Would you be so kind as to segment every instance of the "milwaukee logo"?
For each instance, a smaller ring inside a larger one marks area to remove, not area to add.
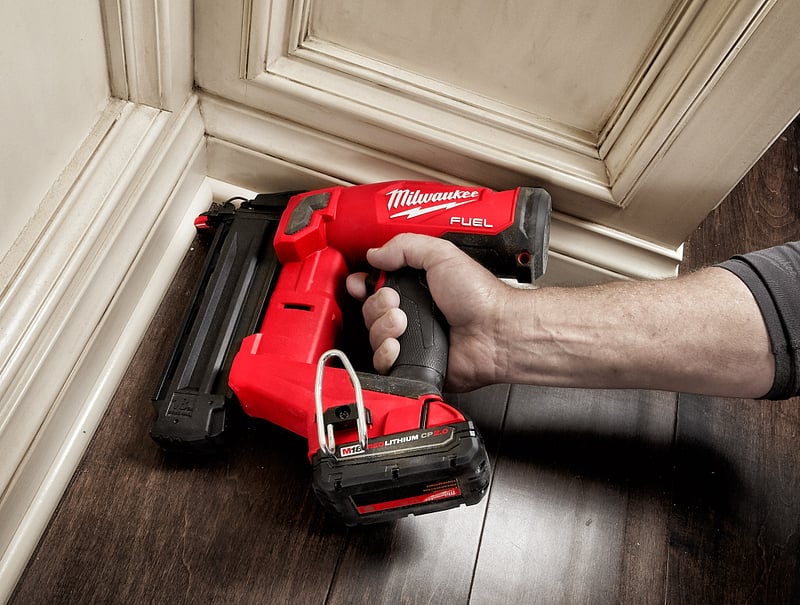
[[[394,189],[386,194],[387,198],[387,206],[390,218],[405,217],[409,219],[422,215],[450,209],[479,200],[480,191],[475,190],[458,189],[428,193],[423,193],[419,190],[401,189]]]

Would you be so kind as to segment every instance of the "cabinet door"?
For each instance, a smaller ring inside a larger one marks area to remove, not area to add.
[[[223,178],[248,181],[236,167],[243,150],[260,153],[354,182],[396,175],[425,175],[504,188],[533,184],[549,188],[557,211],[552,244],[555,257],[633,277],[665,275],[675,271],[684,239],[723,198],[800,109],[800,4],[791,0],[680,0],[659,2],[526,0],[441,0],[436,2],[379,0],[242,0],[238,2],[197,1],[195,5],[195,75],[217,164],[209,168]]]

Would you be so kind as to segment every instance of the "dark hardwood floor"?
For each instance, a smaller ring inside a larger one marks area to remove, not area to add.
[[[89,449],[11,600],[14,605],[68,603],[440,603],[798,603],[800,592],[800,399],[775,402],[713,398],[644,391],[589,391],[500,385],[455,398],[478,423],[489,444],[495,470],[490,495],[480,505],[373,527],[345,529],[324,515],[312,492],[304,441],[269,424],[252,422],[224,457],[209,463],[180,466],[165,459],[147,435],[153,412],[149,403],[204,255],[197,245],[187,258],[125,377]],[[684,270],[691,270],[742,252],[800,237],[800,122],[796,120],[687,243]]]

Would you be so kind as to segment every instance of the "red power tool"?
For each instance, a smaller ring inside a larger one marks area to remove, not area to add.
[[[198,217],[197,229],[215,234],[201,283],[156,396],[157,417],[150,434],[166,450],[201,451],[223,439],[234,399],[247,415],[271,422],[307,438],[315,491],[323,503],[349,524],[370,523],[480,502],[490,482],[489,461],[477,427],[442,398],[448,351],[446,327],[431,298],[422,272],[408,269],[380,276],[377,287],[395,287],[409,320],[398,359],[388,376],[356,371],[341,349],[348,345],[343,328],[344,284],[347,273],[365,268],[365,252],[406,231],[449,239],[497,275],[529,283],[543,274],[546,264],[551,204],[549,195],[542,188],[520,188],[502,193],[483,188],[397,180],[387,183],[323,189],[310,192],[260,195],[236,207],[229,203]],[[336,366],[326,364],[331,358],[340,360]]]

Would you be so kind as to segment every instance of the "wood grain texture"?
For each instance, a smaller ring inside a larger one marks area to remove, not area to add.
[[[674,508],[670,524],[670,553],[668,602],[737,603],[796,603],[800,598],[800,472],[800,451],[797,446],[800,435],[800,400],[773,402],[712,398],[681,395],[676,439]]]
[[[670,460],[676,401],[675,394],[640,391],[610,391],[542,388],[513,386],[509,406],[472,593],[473,603],[566,603],[659,602],[666,570],[666,520],[669,510]]]
[[[800,400],[773,402],[699,397],[640,391],[590,391],[499,385],[453,399],[476,420],[489,446],[495,470],[489,497],[480,505],[373,527],[345,529],[324,515],[312,492],[304,441],[264,422],[248,422],[223,458],[204,464],[179,464],[166,460],[147,436],[153,413],[149,402],[204,256],[201,248],[191,249],[11,601],[13,605],[64,603],[606,603],[800,603]],[[800,237],[800,188],[797,165],[800,130],[795,123],[687,244],[686,270],[722,260],[732,254]]]

